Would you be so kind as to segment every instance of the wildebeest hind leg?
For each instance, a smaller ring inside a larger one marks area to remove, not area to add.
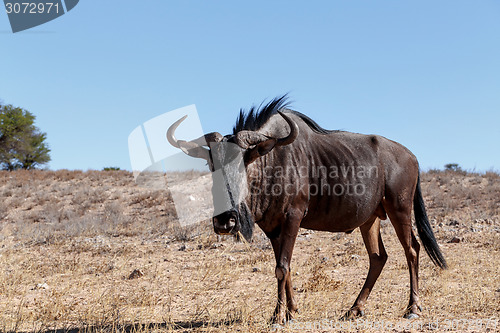
[[[418,242],[412,229],[410,215],[409,213],[404,214],[400,212],[392,212],[388,211],[389,216],[398,237],[404,249],[408,265],[410,276],[410,297],[409,304],[404,314],[404,318],[411,319],[418,318],[421,310],[418,293],[418,269],[420,244]]]
[[[369,258],[369,270],[364,284],[356,300],[350,310],[345,313],[341,318],[341,320],[349,320],[363,315],[364,313],[363,309],[367,299],[387,260],[387,254],[383,244],[380,232],[380,221],[378,217],[374,217],[359,228],[361,232],[365,246],[367,250]]]

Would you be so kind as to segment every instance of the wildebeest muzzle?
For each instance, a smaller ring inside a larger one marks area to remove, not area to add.
[[[235,234],[240,230],[239,215],[236,210],[230,210],[213,217],[212,221],[213,223],[215,233],[220,235]]]

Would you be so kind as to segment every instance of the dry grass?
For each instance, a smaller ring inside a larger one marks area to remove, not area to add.
[[[267,332],[272,328],[266,324],[275,306],[276,284],[274,276],[274,258],[269,242],[259,231],[251,244],[237,243],[231,238],[215,236],[208,224],[185,228],[174,225],[175,210],[167,192],[141,188],[135,185],[131,174],[123,171],[61,171],[0,172],[0,331],[9,332],[29,331],[42,332],[55,329],[100,332],[136,331],[181,332]],[[422,186],[432,224],[450,266],[446,271],[437,270],[424,253],[420,261],[421,293],[424,309],[423,317],[412,328],[392,327],[389,331],[442,331],[446,320],[468,319],[483,320],[481,328],[476,321],[473,331],[486,331],[486,319],[500,319],[500,176],[495,173],[479,174],[431,171],[422,175]],[[336,320],[350,307],[362,285],[368,268],[368,262],[359,232],[346,235],[301,230],[294,252],[292,271],[300,312],[296,326],[288,326],[284,331],[328,331],[325,320]],[[400,319],[408,300],[409,279],[402,249],[390,224],[383,223],[383,238],[390,258],[369,299],[365,320],[405,325]],[[344,330],[368,332],[388,331],[377,327],[365,328],[359,320],[357,329],[344,326]],[[460,243],[447,243],[454,237],[458,238]],[[435,323],[441,325],[439,330],[433,329]]]

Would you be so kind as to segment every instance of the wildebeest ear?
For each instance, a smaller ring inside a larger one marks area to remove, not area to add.
[[[244,161],[246,165],[250,164],[258,158],[267,154],[276,146],[277,140],[278,139],[271,138],[259,143],[254,147],[247,150],[245,154]]]

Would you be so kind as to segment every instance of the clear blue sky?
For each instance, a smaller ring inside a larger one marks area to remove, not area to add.
[[[0,98],[5,103],[23,107],[36,115],[38,126],[47,133],[52,153],[51,169],[100,169],[110,165],[130,170],[127,142],[128,134],[138,125],[165,112],[191,104],[196,104],[204,130],[229,133],[240,109],[289,91],[294,108],[308,115],[325,128],[380,134],[404,144],[418,157],[422,168],[442,168],[445,163],[455,162],[466,168],[481,171],[500,168],[500,0],[398,1],[175,1],[155,0],[141,1],[117,0],[95,1],[82,0],[72,11],[53,21],[25,32],[12,34],[6,13],[0,11]]]

